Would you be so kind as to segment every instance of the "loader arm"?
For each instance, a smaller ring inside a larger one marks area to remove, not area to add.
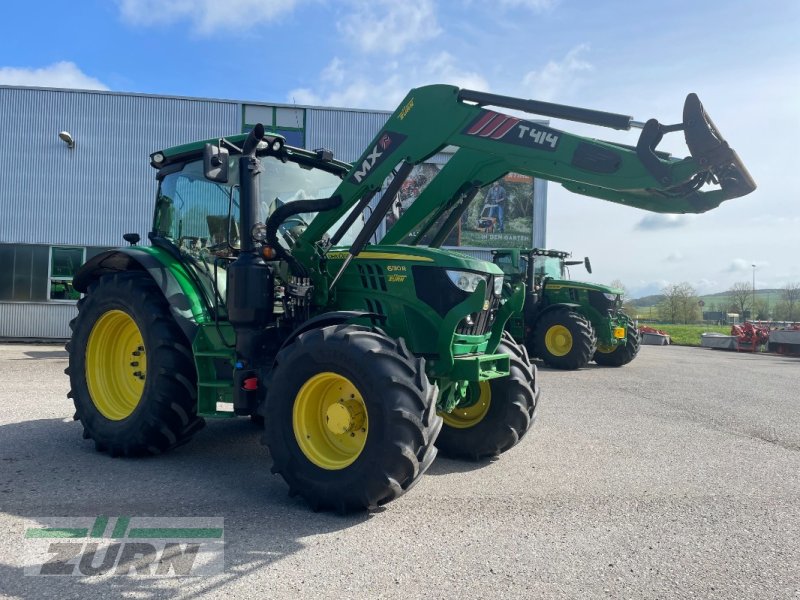
[[[718,132],[694,93],[687,96],[682,124],[664,126],[654,119],[641,123],[628,116],[464,90],[451,86],[433,85],[411,90],[361,157],[354,164],[335,193],[344,198],[340,208],[319,215],[308,228],[295,251],[310,258],[315,243],[366,195],[376,193],[399,164],[418,165],[449,145],[458,148],[453,157],[385,238],[387,243],[399,240],[422,222],[424,216],[443,211],[471,188],[482,185],[513,171],[556,182],[577,193],[651,211],[667,213],[701,213],[719,206],[723,201],[750,193],[756,186],[740,159]],[[618,129],[643,128],[636,148],[567,133],[541,124],[486,109],[487,105],[497,106]],[[682,130],[691,155],[680,160],[656,149],[664,134]],[[357,255],[392,203],[383,201],[365,225],[365,231],[351,252]],[[401,168],[400,174],[406,177],[410,168]]]

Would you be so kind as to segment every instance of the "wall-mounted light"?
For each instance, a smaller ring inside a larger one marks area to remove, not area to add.
[[[67,144],[68,148],[72,149],[75,147],[75,143],[74,139],[71,134],[67,131],[62,131],[58,133],[58,137]]]

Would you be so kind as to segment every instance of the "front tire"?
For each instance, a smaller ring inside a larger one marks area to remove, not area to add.
[[[196,416],[196,376],[191,348],[170,313],[168,304],[159,288],[145,272],[126,272],[102,277],[90,285],[86,295],[78,303],[78,316],[70,323],[73,333],[68,345],[69,365],[65,372],[70,376],[71,390],[68,396],[74,399],[75,417],[84,427],[84,438],[95,440],[95,447],[112,455],[134,456],[160,453],[186,442],[205,422]]]
[[[605,347],[599,344],[594,355],[594,361],[599,365],[617,367],[623,366],[631,362],[638,355],[640,348],[640,336],[635,326],[628,324],[626,334],[626,344],[614,347]]]
[[[505,332],[496,352],[509,354],[511,370],[509,376],[469,384],[473,403],[465,408],[457,408],[450,413],[439,413],[445,420],[437,444],[443,455],[471,460],[477,460],[497,456],[515,446],[530,429],[536,417],[540,392],[536,380],[537,368],[531,362],[525,349]]]
[[[572,310],[555,310],[541,315],[534,328],[532,345],[534,355],[542,359],[547,365],[557,369],[568,370],[575,370],[587,366],[595,351],[596,338],[590,322],[582,315]]]
[[[395,499],[410,489],[427,469],[436,456],[435,440],[443,423],[435,411],[437,387],[429,382],[424,369],[424,360],[410,353],[402,340],[394,340],[377,331],[354,325],[333,325],[303,333],[277,356],[265,404],[259,409],[266,421],[265,441],[273,458],[272,472],[282,475],[292,493],[304,497],[314,510],[334,509],[341,513],[377,507]]]

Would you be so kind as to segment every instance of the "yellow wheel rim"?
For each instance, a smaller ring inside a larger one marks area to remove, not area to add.
[[[146,357],[143,338],[138,326],[130,315],[120,310],[110,310],[102,315],[95,323],[88,338],[85,357],[85,374],[91,400],[102,415],[111,421],[120,421],[130,416],[139,404],[144,390],[146,371]]]
[[[609,345],[597,344],[596,351],[601,353],[604,354],[610,354],[614,352],[617,348],[617,346],[611,345]]]
[[[548,352],[555,356],[564,356],[568,354],[572,348],[573,344],[572,336],[568,328],[562,325],[553,325],[545,332],[545,345]]]
[[[326,470],[339,470],[348,467],[359,457],[365,446],[368,433],[368,417],[366,404],[357,388],[348,378],[333,372],[322,372],[307,380],[296,395],[293,408],[293,427],[295,438],[302,452],[312,463]]]
[[[457,406],[451,413],[439,413],[445,424],[451,427],[459,429],[464,429],[472,427],[481,422],[488,412],[491,402],[491,388],[488,381],[481,381],[478,385],[479,395],[477,401],[470,406],[462,408]],[[475,384],[471,384],[472,389]]]

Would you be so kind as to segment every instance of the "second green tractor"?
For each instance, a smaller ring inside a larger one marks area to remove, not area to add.
[[[592,360],[599,365],[619,367],[629,363],[637,356],[640,346],[640,337],[634,322],[622,310],[622,290],[592,283],[570,280],[567,267],[583,264],[591,274],[591,264],[587,256],[584,260],[569,260],[570,253],[556,250],[532,249],[504,249],[493,251],[494,262],[503,269],[508,283],[523,282],[527,288],[523,310],[510,318],[505,327],[514,339],[525,345],[529,353],[553,368],[571,370],[583,368]]]

